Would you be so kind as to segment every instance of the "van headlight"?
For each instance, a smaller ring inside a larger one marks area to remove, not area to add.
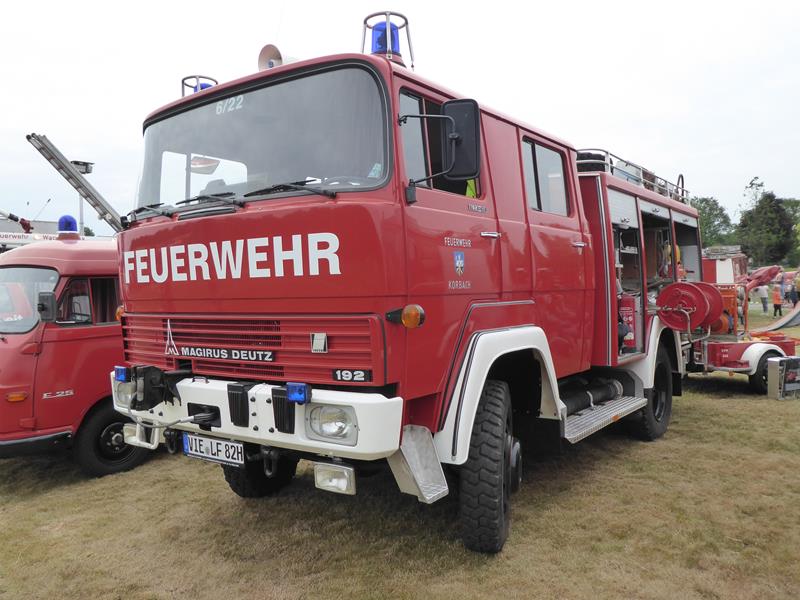
[[[350,406],[311,404],[306,405],[306,434],[312,439],[351,446],[356,445],[358,436],[358,426],[354,408]]]

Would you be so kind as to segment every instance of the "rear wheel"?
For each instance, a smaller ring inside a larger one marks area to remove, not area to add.
[[[246,498],[265,497],[276,493],[289,484],[295,475],[298,459],[285,455],[281,455],[276,462],[274,470],[270,477],[265,473],[264,460],[247,461],[243,467],[239,467],[224,465],[222,467],[225,479],[232,491],[241,497]]]
[[[510,523],[510,495],[519,488],[522,471],[522,461],[519,441],[513,437],[511,403],[508,385],[504,382],[489,380],[484,387],[475,417],[467,462],[460,468],[460,481],[459,498],[462,539],[469,550],[491,553],[499,552],[503,547],[508,535]]]
[[[671,416],[672,404],[672,366],[666,347],[660,346],[657,353],[653,386],[646,405],[633,416],[629,423],[631,432],[636,436],[647,441],[652,441],[662,436],[667,430]]]
[[[763,354],[759,361],[755,372],[749,376],[749,384],[752,390],[760,394],[766,394],[768,390],[767,378],[768,364],[768,359],[780,356],[780,354],[774,351],[768,351]]]
[[[129,420],[115,410],[110,401],[105,401],[88,414],[77,433],[73,448],[73,455],[81,470],[91,476],[99,477],[134,468],[146,459],[150,451],[125,444],[122,429]]]

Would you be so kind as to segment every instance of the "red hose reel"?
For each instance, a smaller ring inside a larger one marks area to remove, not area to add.
[[[707,328],[718,320],[723,310],[723,301],[719,290],[713,285],[703,282],[677,282],[669,285],[662,290],[656,301],[658,315],[663,323],[669,328],[681,331],[689,331],[700,328]]]

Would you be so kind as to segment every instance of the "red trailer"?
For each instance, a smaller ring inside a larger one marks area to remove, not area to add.
[[[243,497],[275,493],[291,481],[299,457],[313,461],[317,488],[354,495],[359,471],[386,459],[401,491],[433,503],[458,484],[464,543],[473,550],[500,551],[509,532],[509,495],[521,485],[523,443],[574,443],[622,419],[637,437],[652,441],[665,433],[684,370],[679,333],[663,325],[655,301],[682,275],[699,280],[701,270],[696,211],[687,204],[687,191],[630,162],[599,151],[581,153],[558,138],[457,95],[407,69],[386,37],[396,38],[406,22],[386,23],[382,12],[377,23],[364,21],[378,45],[372,55],[344,54],[278,66],[226,84],[207,86],[198,79],[195,92],[151,114],[144,123],[145,152],[138,207],[118,238],[124,307],[123,330],[125,362],[113,374],[115,408],[137,421],[124,431],[127,443],[152,448],[163,439],[171,450],[219,463],[232,490]],[[275,64],[275,49],[267,49],[264,64]]]
[[[79,466],[89,474],[98,476],[133,467],[145,458],[146,451],[123,444],[122,428],[127,419],[112,409],[108,372],[122,357],[121,328],[115,317],[119,304],[116,242],[61,240],[38,242],[0,254],[0,457],[9,457],[47,450],[59,446],[71,447]],[[40,318],[39,304],[50,305],[49,313]]]

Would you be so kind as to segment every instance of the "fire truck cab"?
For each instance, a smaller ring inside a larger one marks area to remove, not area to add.
[[[59,446],[71,446],[78,465],[89,475],[99,476],[131,468],[145,459],[147,451],[124,444],[122,428],[127,419],[113,410],[107,372],[122,359],[121,328],[115,316],[119,304],[118,265],[115,242],[67,240],[35,242],[0,255],[0,457],[18,456],[46,450]]]
[[[657,312],[658,295],[681,277],[701,278],[697,219],[684,190],[627,161],[596,151],[581,152],[554,136],[458,96],[407,69],[384,39],[399,28],[387,21],[374,55],[347,54],[281,65],[223,85],[195,84],[195,92],[151,114],[145,122],[145,156],[138,208],[119,237],[125,362],[112,373],[115,408],[137,421],[124,429],[127,443],[152,449],[163,439],[170,450],[219,463],[232,490],[242,496],[272,495],[292,480],[299,457],[313,461],[317,488],[354,495],[359,470],[386,458],[401,491],[430,504],[458,485],[464,543],[473,550],[499,552],[508,536],[510,495],[521,485],[523,443],[577,441],[622,419],[636,436],[652,441],[666,431],[683,370],[679,333],[664,326]]]

